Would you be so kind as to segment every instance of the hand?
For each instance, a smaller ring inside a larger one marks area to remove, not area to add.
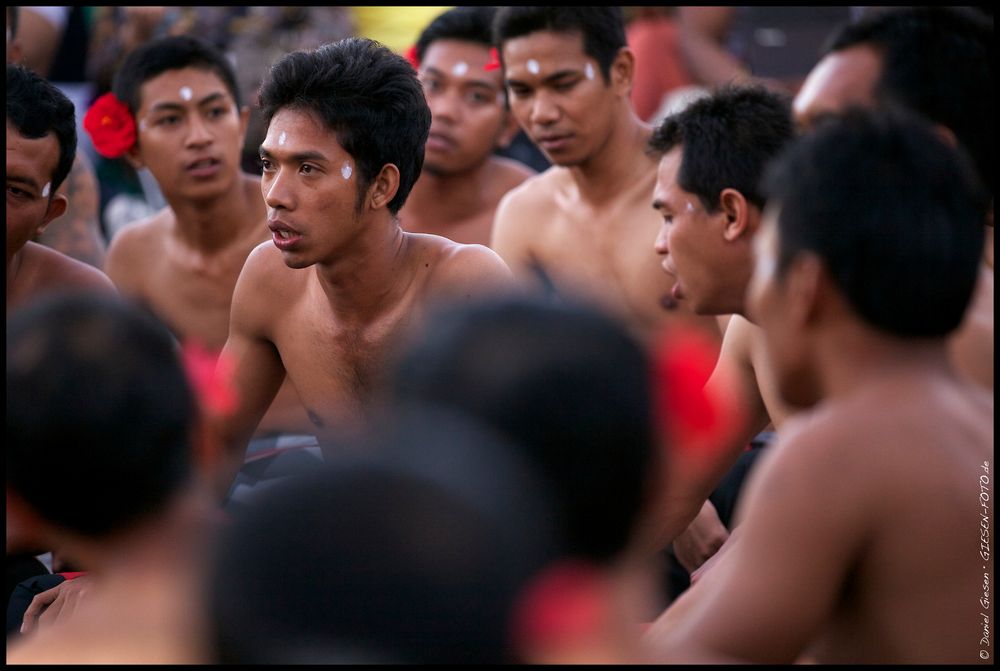
[[[685,531],[675,538],[673,542],[674,553],[681,564],[690,574],[700,567],[720,549],[730,535],[722,523],[713,504],[706,500],[698,514]]]
[[[60,619],[64,619],[71,616],[88,591],[93,582],[92,578],[88,576],[81,576],[72,580],[67,580],[52,588],[35,596],[25,612],[20,630],[21,634],[27,634],[36,629],[51,625]]]

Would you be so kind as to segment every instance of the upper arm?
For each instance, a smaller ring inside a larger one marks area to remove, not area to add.
[[[236,410],[223,424],[223,439],[229,450],[242,456],[247,443],[276,394],[285,376],[285,370],[276,346],[270,338],[270,320],[274,313],[273,295],[267,289],[268,282],[273,281],[259,248],[251,253],[237,281],[232,301],[229,334],[221,356],[229,362],[233,371],[233,386],[236,391],[238,401]]]
[[[136,224],[119,232],[111,242],[105,261],[105,272],[122,294],[142,298],[145,274],[143,270],[144,264],[148,273],[148,264],[150,260],[145,252],[143,242],[144,229],[140,227],[144,224]]]
[[[671,454],[662,520],[661,542],[668,542],[684,530],[695,517],[705,501],[735,463],[750,441],[768,422],[767,414],[758,392],[746,342],[752,328],[745,319],[734,317],[725,333],[719,357],[704,391],[725,414],[719,421],[733,422],[718,435],[718,442],[703,449],[692,451],[672,450]]]
[[[520,201],[523,185],[507,193],[500,201],[496,209],[489,247],[501,257],[517,278],[527,274],[531,263],[530,228],[527,224],[531,219]]]
[[[754,662],[791,663],[802,653],[830,615],[863,536],[863,527],[839,488],[821,485],[823,475],[832,476],[838,468],[826,454],[832,451],[832,441],[801,438],[773,448],[750,483],[743,506],[744,518],[734,537],[732,548],[720,559],[716,567],[661,616],[648,633],[648,640],[666,660],[685,661],[724,655]]]

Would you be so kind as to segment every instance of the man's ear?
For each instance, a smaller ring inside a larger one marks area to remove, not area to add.
[[[612,63],[610,69],[610,84],[620,96],[627,98],[631,95],[635,70],[635,58],[633,53],[630,48],[626,46],[621,48]]]
[[[813,253],[803,252],[790,263],[785,275],[785,282],[788,288],[786,298],[789,308],[790,322],[800,329],[804,329],[818,322],[828,307],[827,303],[832,280],[829,276],[821,259]]]
[[[123,156],[132,168],[136,170],[139,170],[145,167],[145,163],[142,158],[138,143],[138,136],[131,147],[127,150]]]
[[[385,164],[374,179],[367,193],[368,205],[374,210],[387,206],[390,201],[394,198],[398,190],[400,182],[400,174],[398,168],[393,164]]]
[[[40,235],[51,221],[61,216],[66,210],[68,206],[68,197],[58,192],[50,201],[45,215],[42,222],[36,229],[36,236]]]
[[[744,237],[748,241],[755,232],[759,224],[759,214],[756,209],[738,190],[731,188],[725,188],[720,195],[720,208],[726,219],[724,227],[724,237],[727,242],[732,242]]]

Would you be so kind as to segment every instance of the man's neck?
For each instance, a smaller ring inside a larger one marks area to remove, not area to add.
[[[484,196],[489,192],[489,179],[493,166],[489,157],[484,161],[474,168],[458,173],[443,174],[429,171],[425,168],[409,195],[401,216],[405,226],[408,216],[426,224],[445,226],[450,222],[461,222],[480,214],[484,208],[489,206]]]
[[[240,173],[234,181],[233,186],[220,196],[198,201],[166,195],[166,199],[173,213],[178,237],[189,246],[202,252],[211,253],[227,247],[243,233],[252,229],[259,229],[262,241],[264,236],[263,220],[265,216],[265,208],[258,184],[255,188],[252,177]]]
[[[652,131],[632,113],[631,108],[625,107],[616,118],[615,125],[605,142],[593,155],[583,162],[568,169],[577,186],[582,198],[596,205],[616,200],[620,194],[644,180],[655,179],[657,162],[646,153],[646,146]]]
[[[410,238],[388,212],[378,214],[380,220],[371,222],[362,229],[366,232],[354,241],[350,252],[340,255],[334,262],[316,265],[317,278],[339,321],[346,324],[371,322],[397,301],[412,279],[411,269],[406,261]]]

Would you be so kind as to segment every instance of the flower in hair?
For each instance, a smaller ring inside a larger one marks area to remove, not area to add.
[[[491,47],[489,52],[489,56],[490,60],[484,65],[484,71],[492,71],[500,68],[501,66],[498,53],[496,47]]]
[[[420,62],[417,51],[417,45],[412,45],[405,51],[404,56],[414,69],[415,70],[419,70]]]
[[[83,121],[84,127],[90,136],[97,153],[106,158],[117,158],[123,155],[136,143],[136,129],[134,120],[127,106],[109,92],[98,98],[88,110]]]

